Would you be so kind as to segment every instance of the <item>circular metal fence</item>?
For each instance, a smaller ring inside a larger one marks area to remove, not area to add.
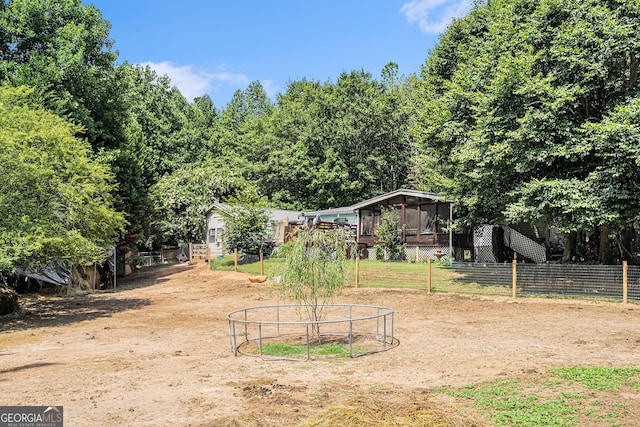
[[[317,356],[340,354],[340,348],[345,356],[354,357],[381,352],[398,345],[399,341],[394,338],[394,310],[388,307],[351,304],[330,304],[321,306],[299,305],[273,305],[249,307],[233,311],[227,315],[231,349],[235,357],[239,354],[259,357],[263,360],[290,360],[305,361]],[[326,351],[330,347],[335,351]]]

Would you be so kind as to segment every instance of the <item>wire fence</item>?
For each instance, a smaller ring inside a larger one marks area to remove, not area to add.
[[[509,263],[452,262],[445,254],[437,253],[419,263],[413,259],[402,261],[360,260],[348,284],[367,287],[406,288],[422,289],[431,292],[453,292],[471,294],[514,296],[514,277],[515,279],[515,296],[538,296],[576,298],[593,298],[640,302],[640,265],[533,264],[529,263]],[[241,263],[237,267],[238,271],[255,274],[274,275],[276,266],[281,266],[284,259],[269,259],[261,266],[260,262]],[[233,256],[222,260],[212,260],[211,265],[212,269],[234,270]]]
[[[450,267],[460,275],[457,280],[482,286],[492,286],[513,287],[515,282],[516,295],[555,296],[575,298],[598,298],[620,300],[631,300],[640,301],[640,266],[614,265],[547,264],[526,264],[522,263],[514,265],[510,263],[457,263]]]

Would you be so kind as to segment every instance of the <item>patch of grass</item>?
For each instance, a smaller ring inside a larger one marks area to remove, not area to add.
[[[263,344],[262,351],[263,355],[271,357],[284,357],[299,358],[307,355],[307,344],[301,344],[273,343]],[[329,343],[324,344],[311,344],[309,348],[309,355],[314,356],[350,357],[348,345]],[[357,349],[355,345],[353,348],[353,353],[356,354],[363,351],[362,347]],[[257,348],[254,353],[259,354],[259,350]]]
[[[474,409],[492,419],[496,426],[542,427],[567,427],[585,425],[585,419],[598,424],[587,424],[614,426],[623,425],[628,412],[622,402],[606,402],[592,396],[605,398],[625,387],[637,389],[640,379],[640,368],[633,367],[623,368],[599,367],[571,367],[551,369],[548,373],[530,381],[505,380],[479,384],[473,384],[458,388],[445,387],[436,389],[436,393],[444,393],[457,399],[470,401]],[[582,392],[580,386],[591,392]]]
[[[231,253],[231,255],[217,256],[213,256],[209,261],[211,270],[219,270],[234,271],[234,257]]]
[[[424,262],[388,262],[376,260],[362,260],[360,264],[360,286],[367,287],[410,288],[424,290],[428,289],[428,264]],[[483,286],[473,283],[463,283],[459,280],[462,276],[449,266],[432,261],[431,268],[431,292],[453,292],[469,294],[500,295],[510,295],[511,289],[501,286]]]
[[[625,386],[640,390],[640,367],[622,367],[618,368],[612,367],[568,367],[566,368],[559,368],[551,369],[550,372],[560,377],[570,381],[579,383],[590,389],[602,391],[619,391],[622,386]]]
[[[233,271],[234,269],[234,257],[233,253],[228,255],[224,255],[222,258],[218,256],[214,257],[210,260],[210,268],[214,270]],[[239,263],[238,268],[239,272],[247,273],[257,275],[261,274],[261,269],[260,262],[255,262],[253,263]],[[285,259],[279,258],[272,258],[270,259],[265,259],[264,264],[265,274],[270,276],[270,271],[275,270],[275,267],[283,263]]]
[[[360,274],[359,283],[361,287],[408,288],[426,290],[428,286],[428,265],[425,261],[417,263],[413,262],[369,260],[360,260]],[[432,292],[456,292],[470,294],[497,295],[511,295],[511,289],[501,286],[481,286],[477,284],[460,282],[460,275],[447,265],[432,262]],[[223,270],[234,270],[233,255],[227,255],[221,260],[217,258],[211,260],[212,269]],[[264,261],[265,275],[270,276],[285,260],[281,258],[271,258]],[[260,262],[238,265],[238,271],[256,275],[260,273]],[[349,280],[350,284],[355,283],[355,277],[353,273]],[[352,268],[355,272],[355,260]]]

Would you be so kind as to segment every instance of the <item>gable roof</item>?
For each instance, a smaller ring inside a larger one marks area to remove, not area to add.
[[[207,208],[204,212],[204,216],[208,216],[211,211],[216,210],[226,211],[231,208],[231,205],[230,205],[223,203],[215,202]]]
[[[377,204],[397,196],[406,196],[432,200],[437,201],[443,200],[440,196],[434,193],[427,192],[415,190],[405,189],[399,189],[388,193],[383,194],[355,204],[350,207],[351,209],[356,210],[361,209],[368,206]]]

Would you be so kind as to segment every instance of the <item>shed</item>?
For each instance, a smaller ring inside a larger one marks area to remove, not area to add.
[[[454,238],[449,226],[452,216],[452,203],[443,199],[435,193],[406,189],[399,189],[355,204],[350,207],[356,212],[358,245],[364,249],[373,247],[376,243],[375,232],[376,227],[379,223],[383,209],[397,209],[400,215],[402,230],[402,239],[406,248],[415,247],[429,255],[433,253],[453,254]]]

